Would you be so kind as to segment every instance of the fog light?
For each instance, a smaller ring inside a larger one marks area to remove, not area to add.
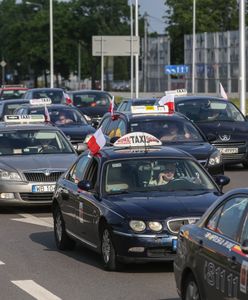
[[[14,198],[14,193],[0,193],[0,198],[3,199],[7,199]]]
[[[128,252],[140,252],[138,253],[143,252],[144,252],[145,248],[143,247],[131,247],[133,248],[129,248]]]

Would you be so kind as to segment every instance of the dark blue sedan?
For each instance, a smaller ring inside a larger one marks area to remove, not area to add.
[[[135,135],[140,133],[132,133],[123,137],[116,142],[116,146],[103,148],[96,156],[91,157],[87,151],[81,155],[73,166],[58,180],[53,201],[54,230],[57,247],[62,250],[73,247],[76,240],[101,254],[104,266],[107,270],[114,270],[118,268],[121,262],[152,261],[164,261],[173,260],[177,246],[177,235],[181,224],[195,223],[205,211],[216,199],[221,194],[221,190],[206,171],[191,155],[176,149],[160,146],[148,147],[149,141],[145,141],[145,148],[125,146],[125,142],[130,139],[129,135]],[[220,175],[215,178],[220,187],[229,182],[227,177]],[[131,140],[137,145],[146,139],[143,137],[135,137]]]

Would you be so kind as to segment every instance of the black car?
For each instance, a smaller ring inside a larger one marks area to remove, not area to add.
[[[152,110],[157,100],[157,98],[137,98],[133,99],[126,99],[122,100],[122,101],[117,108],[117,111],[122,112],[126,111],[127,112],[131,112],[133,107],[137,108],[137,106],[142,107],[146,106]]]
[[[11,99],[9,100],[4,100],[0,101],[0,121],[3,121],[5,115],[12,115],[16,109],[20,107],[22,105],[29,102],[28,100],[20,99]]]
[[[55,238],[57,247],[62,250],[73,247],[76,241],[80,241],[85,245],[101,254],[105,268],[111,270],[118,268],[120,262],[128,262],[173,260],[177,245],[177,234],[181,225],[195,222],[216,199],[221,191],[211,177],[199,163],[189,154],[174,148],[159,146],[148,147],[149,143],[157,139],[150,135],[133,133],[123,137],[116,142],[119,146],[102,148],[97,155],[93,156],[86,150],[76,162],[58,181],[55,189],[52,209],[53,213]],[[155,178],[166,172],[170,172],[173,164],[174,174],[167,183],[155,183]],[[219,174],[215,181],[222,185],[229,183],[225,176]],[[142,146],[135,148],[130,147],[131,142]]]
[[[248,165],[248,121],[238,108],[233,103],[222,98],[203,96],[187,96],[183,97],[175,97],[175,107],[176,111],[183,113],[190,119],[195,122],[206,135],[212,135],[212,144],[216,146],[221,151],[224,164],[229,164],[242,163],[247,169]]]
[[[178,245],[177,254],[174,263],[174,270],[176,281],[178,291],[183,300],[198,299],[202,300],[215,299],[232,299],[247,300],[248,296],[248,189],[235,189],[220,197],[208,210],[196,224],[182,226],[178,237]]]
[[[79,109],[86,117],[88,121],[97,126],[100,121],[102,117],[108,110],[110,106],[110,102],[112,97],[109,93],[105,91],[95,90],[78,90],[74,91],[69,91],[67,92],[72,101],[73,105]]]
[[[71,104],[70,101],[72,100],[68,99],[68,95],[66,94],[62,88],[34,88],[26,91],[26,92],[23,96],[24,99],[36,99],[47,98],[51,99],[52,103],[55,104]]]
[[[78,144],[82,143],[87,135],[95,132],[95,128],[88,124],[88,123],[84,117],[78,109],[72,106],[65,105],[61,104],[46,105],[48,111],[51,123],[60,128],[69,139],[72,144],[76,146]],[[45,115],[45,108],[44,104],[36,104],[34,100],[30,100],[33,104],[30,103],[24,104],[22,106],[15,110],[14,114],[19,115],[31,115],[36,114],[40,115],[41,114]],[[39,103],[41,99],[37,99]]]
[[[126,113],[116,112],[114,118],[107,112],[99,125],[102,129],[103,133],[111,139],[116,139],[130,132],[135,132],[140,131],[149,133],[155,136],[162,141],[164,145],[169,145],[188,152],[194,156],[212,175],[223,174],[223,165],[221,155],[217,148],[210,144],[203,133],[189,119],[183,115],[178,113],[170,114],[148,110],[147,113],[136,113],[124,112]],[[174,127],[178,129],[178,133],[176,135],[173,128]]]

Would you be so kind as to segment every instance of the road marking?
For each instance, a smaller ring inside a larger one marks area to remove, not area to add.
[[[32,280],[20,280],[18,281],[10,281],[14,284],[26,292],[33,297],[38,300],[60,300],[62,299],[58,297],[47,290]]]
[[[5,265],[5,263],[1,261],[0,260],[0,265]]]
[[[39,218],[34,216],[30,214],[18,214],[23,218],[15,218],[10,220],[12,220],[20,222],[28,223],[36,225],[43,226],[51,228],[53,228],[53,218],[51,217],[41,217]]]

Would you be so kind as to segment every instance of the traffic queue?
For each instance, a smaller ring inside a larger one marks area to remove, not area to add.
[[[226,143],[229,135],[227,118],[224,125],[215,125],[215,131],[205,133],[199,123],[182,110],[190,103],[194,108],[199,103],[195,100],[184,103],[171,92],[157,101],[153,99],[133,106],[128,102],[128,109],[120,109],[114,112],[114,98],[110,99],[110,111],[103,116],[96,130],[73,104],[67,105],[63,103],[55,104],[47,98],[26,100],[13,111],[14,115],[5,115],[0,125],[0,205],[52,205],[55,243],[60,250],[72,249],[78,242],[100,254],[104,268],[111,271],[120,269],[124,263],[135,262],[174,261],[174,268],[177,290],[182,299],[247,299],[248,289],[248,189],[237,189],[223,195],[223,187],[229,183],[229,178],[224,175],[224,167],[226,163],[242,162],[245,167],[248,154],[246,140],[232,146],[215,142],[224,135]],[[233,108],[224,99],[209,99],[207,108],[222,110],[229,114],[235,115],[241,131],[245,132],[247,124],[245,116],[239,117]],[[227,156],[234,154],[236,158],[232,160]],[[225,132],[217,132],[219,127]],[[236,139],[235,132],[231,138]],[[218,118],[216,123],[221,124]]]

